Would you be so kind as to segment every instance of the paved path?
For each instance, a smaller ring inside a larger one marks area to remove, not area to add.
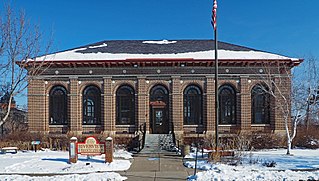
[[[123,176],[127,177],[129,181],[174,181],[187,180],[188,176],[193,174],[195,170],[187,168],[183,166],[182,157],[173,154],[157,153],[151,154],[138,154],[134,156],[134,160],[129,170],[122,172],[118,172]]]

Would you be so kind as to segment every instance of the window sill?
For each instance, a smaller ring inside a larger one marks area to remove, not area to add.
[[[100,125],[82,125],[82,127],[87,128],[97,128],[102,126]]]
[[[236,127],[238,125],[234,124],[220,124],[217,126],[222,127]]]
[[[204,127],[204,125],[183,125],[183,127],[187,127],[191,128],[196,127]]]
[[[270,124],[251,124],[251,127],[265,127],[270,126]]]
[[[116,125],[116,127],[137,127],[134,125]]]
[[[68,127],[68,125],[49,125],[49,128],[61,128]]]

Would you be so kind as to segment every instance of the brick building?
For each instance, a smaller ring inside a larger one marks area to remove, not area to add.
[[[99,134],[121,136],[133,136],[145,122],[147,133],[152,134],[173,132],[180,137],[192,137],[198,134],[213,135],[215,125],[214,44],[212,40],[143,41],[135,40],[120,40],[118,41],[104,41],[60,52],[43,57],[39,57],[31,62],[44,62],[44,71],[41,75],[29,77],[28,98],[28,123],[30,132],[42,132],[60,134]],[[262,77],[266,74],[268,67],[276,69],[280,66],[284,66],[290,69],[301,63],[302,59],[296,59],[231,44],[219,42],[219,101],[220,111],[219,129],[221,134],[238,133],[245,131],[260,131],[270,133],[279,133],[284,131],[284,124],[280,116],[280,111],[273,109],[274,100],[264,91],[268,87],[262,87]],[[271,76],[275,79],[282,73],[275,71]],[[289,80],[285,86],[290,87]]]

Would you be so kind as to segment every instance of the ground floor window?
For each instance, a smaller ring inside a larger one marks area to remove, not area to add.
[[[195,125],[202,124],[202,92],[200,88],[198,86],[194,85],[191,85],[185,88],[183,99],[184,99],[184,124],[187,125]]]
[[[251,100],[252,124],[269,124],[270,122],[270,96],[267,92],[268,88],[265,86],[261,84],[257,84],[259,85],[255,85],[252,89],[251,96]]]
[[[125,85],[119,88],[116,93],[116,109],[117,113],[116,124],[120,125],[131,124],[129,125],[134,125],[135,123],[135,93],[132,87]]]
[[[68,124],[67,114],[68,108],[67,103],[67,93],[66,89],[62,86],[56,86],[52,88],[49,94],[49,124],[54,125],[63,125]]]
[[[98,88],[95,86],[88,86],[84,89],[83,94],[83,124],[86,125],[91,125],[100,124],[101,111],[101,94],[99,88]]]

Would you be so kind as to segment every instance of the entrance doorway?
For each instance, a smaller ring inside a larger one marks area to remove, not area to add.
[[[167,89],[163,86],[161,85],[157,85],[152,88],[150,94],[150,129],[152,134],[168,134],[169,132],[169,114],[168,93]]]

